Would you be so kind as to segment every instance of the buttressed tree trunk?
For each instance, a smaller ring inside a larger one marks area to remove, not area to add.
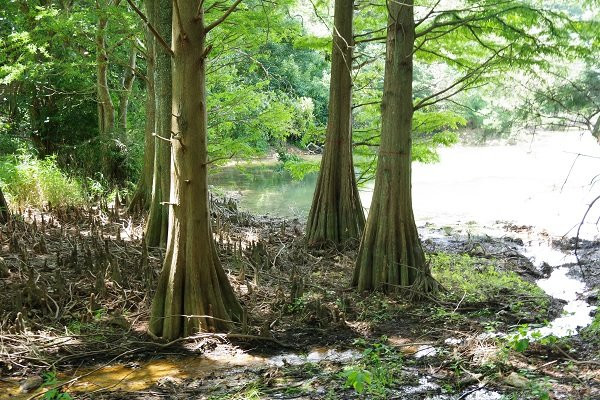
[[[155,120],[156,106],[154,77],[155,63],[155,38],[148,27],[145,31],[145,40],[146,80],[145,125],[143,166],[140,178],[129,207],[129,211],[140,210],[149,210],[151,200],[154,165],[155,139],[154,135],[155,129]],[[146,15],[151,24],[154,20],[154,13],[156,0],[145,0]]]
[[[352,32],[353,16],[353,0],[335,0],[333,40],[328,122],[325,149],[321,163],[320,171],[307,224],[307,240],[312,244],[327,242],[341,243],[348,239],[359,237],[364,227],[365,219],[357,187],[352,158],[352,80],[351,76],[353,36]]]
[[[170,173],[171,151],[170,144],[162,138],[171,137],[172,101],[172,91],[171,56],[162,49],[156,48],[155,76],[156,102],[156,121],[152,187],[150,208],[146,228],[146,243],[152,247],[159,246],[163,247],[167,244],[169,210],[166,204],[169,198],[170,184]],[[156,0],[155,17],[155,29],[168,44],[171,40],[172,0]]]
[[[402,287],[410,287],[412,294],[437,290],[437,283],[431,276],[419,238],[413,214],[411,190],[411,137],[413,110],[412,97],[413,62],[412,56],[415,37],[415,30],[412,0],[406,0],[402,2],[389,2],[388,7],[388,19],[384,89],[382,104],[382,126],[381,139],[373,198],[361,244],[353,278],[353,285],[360,290],[372,290],[395,291]]]
[[[211,231],[207,176],[207,121],[205,75],[207,50],[206,35],[217,22],[205,26],[203,11],[197,0],[173,0],[172,43],[173,56],[172,105],[172,134],[170,141],[172,150],[171,171],[169,229],[165,260],[152,306],[149,330],[155,335],[167,339],[171,339],[201,331],[222,331],[230,329],[233,321],[241,319],[242,309],[220,263]],[[233,7],[220,20],[224,20]]]

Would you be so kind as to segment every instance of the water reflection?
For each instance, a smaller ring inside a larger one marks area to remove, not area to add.
[[[269,215],[273,216],[306,218],[312,199],[317,178],[317,174],[306,175],[302,181],[293,180],[289,173],[273,165],[251,165],[246,167],[226,167],[209,177],[209,182],[218,189],[239,198],[241,209],[256,215]]]

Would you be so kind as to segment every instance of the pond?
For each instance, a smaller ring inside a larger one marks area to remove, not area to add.
[[[440,162],[433,164],[413,163],[413,195],[415,215],[418,225],[428,222],[438,225],[462,223],[474,221],[483,226],[492,225],[501,220],[521,225],[529,225],[555,236],[575,236],[577,227],[591,201],[598,195],[600,187],[595,185],[600,168],[600,145],[589,135],[576,132],[544,132],[526,137],[514,144],[497,144],[485,146],[467,146],[459,145],[440,150]],[[224,168],[211,176],[211,183],[217,188],[240,198],[240,207],[253,214],[305,218],[309,211],[316,182],[316,174],[308,175],[301,181],[295,181],[276,165],[255,165],[242,168],[234,167]],[[582,230],[582,236],[591,239],[598,235],[596,221],[600,215],[600,205],[592,209]],[[372,198],[373,181],[360,188],[363,205],[367,209]]]

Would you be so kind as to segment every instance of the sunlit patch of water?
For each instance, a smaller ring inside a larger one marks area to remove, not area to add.
[[[548,326],[537,329],[531,332],[537,332],[543,336],[553,335],[557,337],[563,337],[576,334],[578,328],[586,327],[591,323],[593,319],[591,314],[596,307],[589,305],[586,301],[579,299],[585,292],[586,288],[585,283],[575,278],[568,275],[569,267],[561,267],[554,270],[549,278],[538,280],[537,284],[549,295],[567,302],[563,310],[563,315],[550,322]]]

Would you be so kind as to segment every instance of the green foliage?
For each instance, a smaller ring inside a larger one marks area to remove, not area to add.
[[[283,169],[289,173],[294,180],[302,180],[306,175],[317,172],[320,167],[320,160],[306,159],[295,154],[289,153],[283,149],[278,151],[278,158],[282,165]]]
[[[345,386],[354,388],[356,392],[360,394],[364,392],[366,386],[372,384],[372,375],[369,371],[356,367],[347,367],[341,374],[342,377],[346,378]]]
[[[25,152],[13,156],[6,156],[0,160],[0,183],[6,193],[10,203],[14,206],[23,207],[23,206],[40,207],[46,204],[50,204],[55,207],[78,205],[82,204],[84,200],[84,192],[81,184],[75,179],[68,176],[58,168],[55,156],[41,160]]]
[[[376,323],[380,323],[386,321],[391,320],[395,311],[394,306],[391,302],[390,298],[380,293],[376,292],[357,302],[356,305],[358,315],[357,319],[363,321],[368,321]]]
[[[92,3],[86,0],[78,0],[70,2],[49,2],[39,5],[26,1],[5,2],[0,11],[0,117],[8,126],[7,133],[28,141],[41,157],[55,155],[58,164],[80,174],[94,174],[100,170],[100,144],[98,138],[98,107],[96,99],[96,22],[101,16],[109,19],[108,27],[105,32],[109,46],[109,86],[113,88],[120,87],[123,71],[127,69],[128,50],[137,37],[141,36],[137,17],[128,11],[124,1],[120,6],[107,7],[103,2]],[[137,118],[130,118],[130,130],[115,138],[115,156],[123,174],[133,178],[139,166],[133,162],[139,160],[139,136],[135,133],[140,131],[144,121]],[[137,93],[129,104],[130,114],[138,113],[143,106],[142,97],[143,81],[139,78],[134,88]],[[112,101],[118,104],[118,95],[114,93]],[[145,68],[142,63],[139,69],[142,74]]]
[[[402,354],[393,348],[387,345],[387,337],[383,336],[377,341],[369,345],[362,339],[355,341],[355,345],[359,346],[364,348],[361,359],[359,363],[347,367],[340,373],[340,377],[345,378],[345,386],[354,388],[355,391],[360,394],[366,392],[370,398],[376,398],[385,399],[389,394],[389,390],[399,382],[403,363]]]
[[[51,388],[45,392],[42,397],[43,400],[71,400],[74,398],[67,393],[61,391],[60,388]],[[59,382],[55,371],[50,371],[43,374],[43,382],[42,386],[45,387],[56,386]]]
[[[589,326],[585,327],[581,332],[582,337],[588,342],[594,344],[596,349],[596,354],[600,356],[600,313],[597,311],[592,322]]]

